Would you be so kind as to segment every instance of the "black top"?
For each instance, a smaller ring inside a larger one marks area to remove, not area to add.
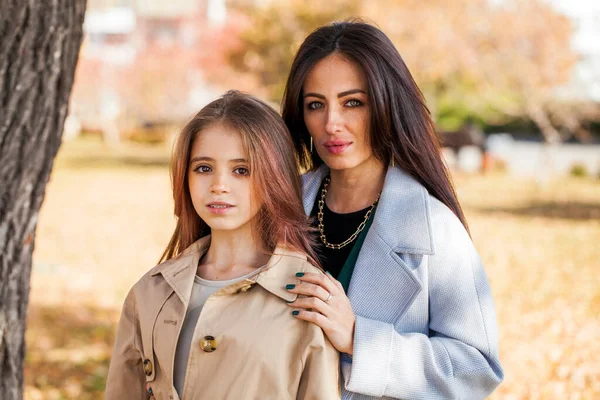
[[[324,230],[327,241],[332,244],[340,244],[349,238],[357,229],[371,206],[355,212],[343,214],[337,213],[330,210],[325,203],[323,210],[323,218]],[[324,269],[337,278],[342,268],[354,246],[356,239],[341,249],[331,249],[326,247],[322,242],[320,238],[320,234],[317,229],[317,253],[320,262]],[[321,198],[323,184],[322,184],[315,201],[311,214],[313,227],[318,228],[319,221],[317,217],[319,208],[318,203]]]

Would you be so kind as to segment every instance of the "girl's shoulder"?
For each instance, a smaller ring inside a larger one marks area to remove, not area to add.
[[[276,248],[269,262],[271,264],[277,264],[282,262],[286,265],[283,269],[290,270],[300,269],[304,272],[311,272],[324,273],[324,271],[318,267],[312,264],[308,255],[302,251],[284,246],[280,244]]]
[[[161,262],[144,274],[136,284],[137,285],[144,286],[155,277],[161,275],[165,276],[167,275],[177,274],[187,268],[193,266],[197,266],[197,260],[206,250],[210,242],[210,236],[206,236],[199,239],[185,249],[179,254],[171,258]]]
[[[139,301],[146,301],[143,299],[160,297],[160,293],[164,292],[166,296],[172,292],[172,287],[166,280],[188,270],[195,272],[195,268],[191,268],[194,264],[194,255],[183,253],[160,263],[144,274],[133,286],[131,291]]]

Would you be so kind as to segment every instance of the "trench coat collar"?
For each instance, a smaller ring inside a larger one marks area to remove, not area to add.
[[[383,189],[375,212],[373,224],[370,229],[375,231],[380,238],[392,249],[398,253],[425,254],[432,255],[434,251],[430,214],[429,193],[418,181],[397,167],[389,167],[385,177]],[[324,163],[316,170],[303,175],[303,203],[306,215],[310,215],[322,182],[329,173],[329,169]]]
[[[278,244],[264,269],[252,277],[228,286],[218,291],[215,295],[228,295],[248,291],[253,285],[258,284],[268,291],[286,301],[291,302],[297,298],[297,294],[291,293],[285,289],[286,284],[296,281],[295,273],[306,271],[309,264],[305,254],[288,249],[284,244]],[[174,291],[187,307],[190,298],[199,260],[208,248],[210,244],[210,234],[198,240],[186,249],[182,254],[155,267],[151,273],[152,277],[161,274]]]

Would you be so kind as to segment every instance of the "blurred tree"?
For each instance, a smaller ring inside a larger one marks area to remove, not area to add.
[[[158,46],[147,46],[138,52],[135,63],[120,73],[119,81],[125,110],[124,114],[133,115],[142,123],[148,123],[186,120],[190,115],[189,97],[190,93],[190,88],[194,86],[190,78],[197,70],[196,53],[180,46],[173,46],[162,49]]]
[[[269,98],[274,101],[280,100],[293,55],[306,35],[317,26],[358,15],[365,17],[366,21],[374,21],[394,42],[411,70],[427,99],[433,115],[440,128],[448,130],[458,129],[468,120],[499,124],[515,118],[532,118],[549,142],[561,140],[557,126],[582,133],[577,112],[564,113],[564,107],[557,107],[556,90],[568,81],[577,57],[571,47],[572,28],[568,19],[558,13],[548,4],[539,0],[506,0],[499,3],[486,0],[432,0],[425,2],[418,0],[383,0],[377,1],[355,0],[349,6],[341,2],[298,1],[286,2],[271,1],[267,7],[246,10],[252,22],[241,32],[238,47],[229,50],[231,64],[238,71],[256,76],[261,85],[267,88]]]
[[[487,0],[459,0],[452,2],[434,0],[424,3],[413,0],[385,0],[368,9],[375,18],[381,21],[406,60],[426,96],[439,125],[447,129],[456,129],[471,117],[482,119],[489,123],[500,123],[513,118],[526,117],[534,121],[549,143],[562,140],[554,124],[573,128],[577,126],[577,114],[572,112],[567,115],[554,107],[558,88],[567,83],[577,58],[571,46],[572,27],[569,20],[555,11],[549,4],[536,0],[525,1],[507,0],[495,5]]]
[[[232,67],[237,71],[256,77],[259,85],[265,90],[266,97],[271,101],[279,103],[285,86],[285,81],[289,72],[295,53],[307,34],[317,28],[334,20],[342,19],[349,15],[357,14],[359,10],[359,0],[291,0],[285,2],[273,1],[262,7],[250,6],[238,6],[242,12],[249,16],[250,20],[246,29],[241,31],[239,35],[239,41],[221,49],[227,52],[227,58]]]
[[[584,133],[578,121],[583,116],[573,109],[566,113],[565,100],[561,101],[557,96],[558,89],[568,82],[578,57],[571,46],[572,26],[567,17],[559,14],[546,3],[539,1],[512,1],[495,10],[490,21],[488,30],[479,37],[478,49],[487,46],[490,50],[480,53],[479,62],[481,75],[480,86],[484,101],[505,116],[525,116],[533,120],[548,143],[557,143],[563,139],[558,130],[562,128],[580,136]]]
[[[0,243],[0,362],[0,398],[4,400],[22,399],[23,386],[23,363],[25,352],[24,337],[32,257],[38,212],[43,200],[53,161],[59,147],[80,46],[83,34],[82,29],[86,0],[27,1],[0,0],[0,138]]]

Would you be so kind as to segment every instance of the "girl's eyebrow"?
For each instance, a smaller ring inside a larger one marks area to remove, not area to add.
[[[193,162],[204,161],[213,161],[215,160],[209,157],[199,157],[197,156],[190,159],[190,164],[195,163]]]
[[[338,94],[337,97],[340,98],[353,94],[357,93],[361,93],[366,94],[365,90],[359,89],[350,89],[352,90],[345,91]],[[304,97],[314,97],[318,98],[325,99],[324,95],[312,92],[311,92],[304,94],[303,98]]]
[[[191,164],[195,162],[204,161],[212,162],[216,161],[212,158],[208,157],[194,157],[190,159],[190,164]],[[243,158],[238,158],[236,159],[232,159],[228,161],[231,163],[248,163],[248,160],[247,160]]]

